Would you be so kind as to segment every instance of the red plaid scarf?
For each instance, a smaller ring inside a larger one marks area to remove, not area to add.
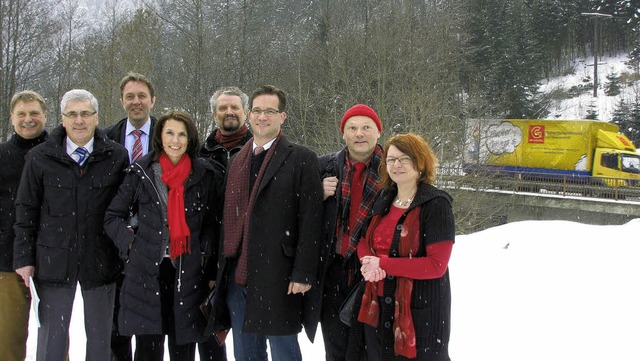
[[[339,214],[337,222],[336,233],[336,253],[343,255],[347,258],[355,251],[357,246],[359,233],[372,207],[376,197],[382,187],[379,185],[380,177],[378,170],[371,167],[371,164],[379,164],[383,154],[382,148],[378,145],[367,162],[367,172],[363,174],[366,178],[362,200],[355,219],[353,229],[349,230],[349,214],[351,198],[351,183],[354,171],[354,167],[347,153],[346,158],[344,175],[341,185],[341,193]],[[346,250],[342,250],[342,241],[345,234],[349,235],[349,243]]]
[[[408,358],[415,358],[417,354],[415,329],[410,306],[413,287],[413,279],[404,277],[396,277],[395,304],[393,332],[394,330],[394,351],[396,355],[401,355]],[[420,242],[420,206],[409,211],[402,225],[399,243],[399,257],[408,257],[411,251],[419,248]],[[366,284],[358,319],[359,321],[374,327],[378,326],[380,308],[378,302],[378,282],[367,282]],[[374,232],[383,216],[375,215],[372,220],[367,231],[365,239],[372,253],[376,255],[373,245]]]
[[[253,138],[244,145],[240,151],[236,154],[233,162],[229,169],[225,194],[225,202],[223,210],[223,220],[224,224],[223,231],[223,252],[225,257],[238,257],[235,279],[238,284],[246,286],[248,267],[248,263],[249,224],[258,189],[265,171],[282,136],[281,132],[266,154],[254,184],[253,189],[249,189],[250,180],[251,160],[253,156]]]

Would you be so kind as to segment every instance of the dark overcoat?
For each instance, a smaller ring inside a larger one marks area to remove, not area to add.
[[[125,276],[120,295],[120,309],[118,317],[119,332],[123,335],[163,334],[160,290],[158,278],[160,267],[165,252],[162,233],[166,226],[166,215],[162,207],[152,167],[154,153],[149,153],[127,169],[127,173],[120,189],[108,208],[105,218],[105,229],[125,261]],[[183,344],[204,341],[203,333],[206,321],[198,306],[206,297],[208,286],[203,270],[204,257],[217,257],[212,252],[217,249],[222,195],[222,177],[207,161],[197,158],[192,160],[192,170],[184,185],[184,200],[187,224],[189,228],[191,251],[173,260],[176,272],[174,295],[174,313],[177,344]],[[137,210],[138,228],[135,234],[126,228],[130,209]]]
[[[322,185],[319,177],[317,156],[309,149],[292,143],[283,137],[277,145],[258,188],[249,226],[247,300],[243,332],[271,335],[291,335],[301,331],[303,323],[308,337],[313,341],[320,312],[320,298],[301,294],[287,295],[289,282],[303,283],[318,287],[317,278],[320,256],[322,200]],[[223,258],[221,265],[223,270],[228,260]],[[252,147],[252,141],[246,143],[244,147]],[[233,275],[229,275],[229,279],[233,280]]]
[[[30,149],[46,140],[48,134],[45,130],[41,135],[33,139],[25,139],[14,133],[12,137],[6,142],[0,144],[0,162],[3,168],[0,174],[0,272],[13,272],[13,246],[15,235],[13,227],[15,222],[15,199],[25,161],[26,154]]]
[[[104,231],[103,222],[106,209],[118,189],[129,161],[126,148],[106,138],[100,129],[95,130],[93,151],[81,168],[66,152],[66,133],[62,124],[53,130],[46,142],[35,147],[28,153],[16,201],[16,214],[14,254],[14,269],[26,266],[35,266],[35,279],[39,284],[46,283],[50,285],[65,286],[74,285],[78,280],[84,290],[112,283],[121,270],[117,250]]]

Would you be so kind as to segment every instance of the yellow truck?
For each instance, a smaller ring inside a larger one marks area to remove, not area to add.
[[[619,133],[616,125],[606,122],[587,120],[546,120],[524,119],[471,119],[467,121],[463,161],[463,167],[466,173],[476,174],[484,172],[516,174],[520,177],[530,179],[560,179],[577,183],[605,185],[611,187],[640,188],[640,155],[636,153],[636,148],[626,136]]]

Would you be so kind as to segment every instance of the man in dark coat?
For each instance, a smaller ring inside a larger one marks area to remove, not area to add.
[[[0,327],[0,348],[3,360],[12,361],[24,360],[26,356],[26,348],[28,327],[30,294],[19,275],[15,273],[13,266],[13,252],[15,212],[14,203],[22,172],[25,162],[25,155],[33,147],[44,142],[48,135],[44,128],[46,121],[46,104],[43,98],[37,93],[27,90],[15,94],[10,102],[11,116],[11,122],[15,132],[8,141],[0,144],[0,163],[2,167],[0,174]]]
[[[200,156],[218,162],[226,169],[228,165],[230,158],[241,149],[243,145],[251,139],[254,135],[248,129],[246,123],[248,111],[248,96],[237,87],[224,87],[215,91],[210,100],[211,110],[215,127],[206,139],[200,150]]]
[[[248,96],[237,87],[224,87],[215,91],[210,100],[211,110],[215,128],[209,135],[200,149],[199,156],[218,164],[226,172],[230,158],[241,149],[253,136],[246,125],[248,110]],[[209,336],[208,341],[198,344],[200,360],[226,361],[226,347],[219,345],[219,341],[213,336]],[[217,259],[208,259],[205,273],[210,279],[210,287],[214,286],[217,273]]]
[[[16,213],[14,255],[14,268],[28,286],[33,275],[40,300],[39,317],[41,325],[38,331],[37,360],[62,360],[66,358],[69,339],[69,324],[77,283],[80,282],[84,304],[87,342],[86,353],[93,360],[110,360],[110,343],[115,291],[115,279],[121,270],[117,250],[104,231],[103,220],[107,206],[116,193],[128,164],[127,152],[122,146],[110,140],[98,128],[98,103],[95,97],[86,90],[74,89],[64,95],[61,102],[62,124],[53,130],[46,142],[35,147],[28,153],[16,201]]]
[[[291,143],[280,133],[285,117],[286,97],[283,91],[271,86],[261,86],[252,93],[249,119],[254,137],[232,158],[227,177],[223,223],[223,238],[220,285],[229,286],[225,292],[233,335],[234,353],[236,360],[265,360],[268,339],[273,360],[302,360],[297,336],[304,324],[308,337],[312,340],[318,323],[313,321],[316,316],[310,310],[319,310],[319,300],[306,297],[305,292],[316,286],[320,251],[320,220],[322,209],[322,190],[316,155],[307,148]]]
[[[121,103],[128,116],[115,124],[105,129],[108,138],[124,146],[127,150],[131,164],[145,155],[153,148],[152,136],[153,128],[157,121],[150,113],[155,103],[154,86],[147,77],[138,73],[130,72],[120,81]],[[143,360],[147,356],[164,352],[163,345],[155,345],[152,338],[145,338],[145,336],[136,336],[136,349],[134,359],[132,355],[131,336],[123,336],[119,334],[117,324],[119,306],[119,296],[125,274],[120,274],[116,281],[116,289],[114,319],[114,326],[112,331],[111,346],[113,361],[122,361]]]
[[[346,111],[342,118],[340,129],[346,144],[345,148],[338,152],[322,156],[319,160],[324,193],[322,261],[324,270],[321,323],[326,357],[326,361],[337,361],[344,360],[348,342],[349,328],[341,322],[338,316],[340,307],[360,277],[359,270],[359,261],[355,251],[364,222],[380,190],[378,169],[383,153],[382,147],[378,143],[382,129],[382,123],[374,110],[366,105],[358,103]]]

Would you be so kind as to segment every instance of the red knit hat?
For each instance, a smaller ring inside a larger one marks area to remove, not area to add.
[[[343,116],[341,122],[340,129],[343,134],[344,132],[344,128],[346,121],[350,118],[354,116],[365,116],[371,118],[374,122],[378,128],[379,132],[382,132],[382,124],[378,116],[374,110],[368,106],[363,104],[357,104],[348,109]]]

